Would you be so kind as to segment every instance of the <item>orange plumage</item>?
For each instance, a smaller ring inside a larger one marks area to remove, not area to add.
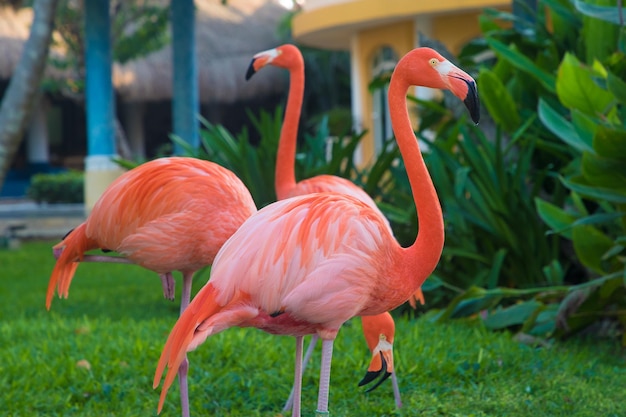
[[[100,248],[105,248],[116,252],[135,263],[160,274],[178,271],[188,274],[212,263],[220,247],[248,217],[257,210],[248,190],[234,174],[214,163],[192,158],[172,157],[158,159],[145,163],[123,174],[110,185],[96,203],[87,220],[66,236],[54,249],[62,251],[51,274],[46,299],[46,308],[50,308],[53,294],[56,286],[60,296],[67,297],[70,284],[77,266],[87,251]]]
[[[405,302],[434,270],[440,258],[444,241],[443,217],[436,192],[423,160],[408,115],[406,96],[410,86],[417,85],[450,90],[465,102],[474,120],[478,119],[478,105],[474,80],[430,48],[417,48],[401,59],[392,76],[388,94],[393,129],[404,161],[418,214],[419,230],[415,242],[408,248],[401,247],[378,212],[358,199],[338,193],[319,193],[287,199],[268,205],[246,220],[220,250],[214,261],[210,280],[200,291],[172,329],[160,358],[154,380],[155,388],[166,371],[159,406],[160,411],[167,392],[187,351],[194,349],[209,336],[232,326],[253,326],[276,333],[297,336],[296,370],[300,368],[302,335],[315,333],[323,340],[318,409],[319,413],[328,413],[328,398],[333,341],[343,323],[353,317],[382,314]],[[300,392],[297,388],[292,416],[300,416]],[[296,387],[300,387],[301,375],[296,371]]]
[[[201,268],[211,264],[221,246],[256,209],[253,199],[244,184],[230,171],[212,162],[182,157],[171,157],[153,160],[128,171],[113,182],[98,200],[85,222],[73,230],[53,248],[58,258],[51,275],[46,296],[46,308],[49,309],[56,288],[60,296],[67,298],[71,282],[79,262],[84,261],[128,262],[136,264],[158,273],[162,281],[164,296],[174,300],[174,288],[173,271],[182,271],[183,281],[180,308],[182,313],[189,303],[193,274]],[[185,417],[189,416],[187,385],[187,360],[179,370],[182,413]],[[106,249],[120,253],[121,257],[85,255],[88,251],[99,248]]]
[[[320,175],[296,182],[295,171],[295,160],[298,129],[302,106],[304,90],[304,62],[301,52],[295,45],[286,44],[276,48],[256,54],[253,59],[248,70],[247,78],[251,77],[255,72],[269,65],[287,69],[290,75],[290,86],[283,124],[281,129],[275,174],[275,186],[278,199],[282,200],[291,197],[321,192],[334,192],[351,196],[360,200],[376,211],[385,222],[391,232],[390,226],[383,214],[378,208],[374,200],[363,190],[347,179],[331,175]],[[424,304],[422,290],[418,289],[414,295],[410,297],[409,302],[415,308],[415,299],[419,299]],[[365,328],[369,326],[365,322],[371,320],[377,321],[375,317],[366,316],[361,318]],[[292,405],[293,390],[283,410],[287,411]],[[305,367],[311,354],[311,347],[308,348],[303,367]],[[310,344],[315,345],[318,337],[314,336]],[[390,316],[385,315],[385,319],[391,319]]]

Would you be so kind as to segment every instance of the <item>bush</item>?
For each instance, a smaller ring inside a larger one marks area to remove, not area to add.
[[[84,176],[82,172],[76,171],[66,171],[66,172],[51,174],[37,174],[32,177],[31,185],[27,191],[27,195],[38,203],[83,203],[84,199]]]

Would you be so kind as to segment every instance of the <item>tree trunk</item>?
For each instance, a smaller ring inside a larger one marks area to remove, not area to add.
[[[58,0],[35,0],[33,5],[34,17],[29,37],[25,44],[19,61],[14,71],[0,107],[0,189],[3,184],[8,170],[23,137],[26,125],[29,120],[31,111],[39,90],[40,82],[43,76],[53,29],[53,23]]]

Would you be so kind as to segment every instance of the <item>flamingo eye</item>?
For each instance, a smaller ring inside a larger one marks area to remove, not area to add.
[[[435,66],[440,63],[439,62],[436,58],[432,58],[429,60],[429,64],[434,67]]]

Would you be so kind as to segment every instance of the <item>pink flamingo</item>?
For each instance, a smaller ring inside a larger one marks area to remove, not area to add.
[[[282,200],[290,197],[304,195],[319,192],[336,192],[352,196],[364,202],[379,214],[391,231],[390,227],[382,212],[378,208],[375,202],[367,193],[350,181],[341,177],[330,175],[320,175],[297,182],[295,178],[295,163],[297,136],[302,107],[305,84],[304,60],[300,51],[295,45],[287,44],[255,54],[245,76],[248,81],[256,72],[269,65],[287,69],[290,75],[290,86],[283,124],[281,130],[277,156],[275,175],[275,187],[278,199]],[[303,368],[305,368],[319,337],[314,333],[303,360]],[[291,409],[294,391],[293,388],[282,412]],[[368,327],[366,322],[371,319],[378,323],[376,316],[366,316],[361,318],[364,328]],[[401,404],[399,391],[394,390],[396,405]],[[413,298],[420,299],[423,305],[423,296],[420,288]],[[393,386],[397,387],[397,378],[394,372],[392,378]],[[368,373],[369,377],[368,382],[373,380],[372,373]],[[416,304],[412,298],[413,307]]]
[[[123,174],[110,185],[96,203],[86,221],[67,234],[62,241],[53,247],[57,261],[51,274],[46,297],[46,309],[50,309],[55,287],[60,296],[67,298],[71,282],[80,261],[133,263],[158,273],[162,281],[164,297],[174,300],[174,280],[171,271],[181,271],[183,276],[180,308],[181,314],[189,303],[193,276],[196,271],[212,263],[218,251],[224,243],[246,219],[256,212],[256,206],[248,190],[234,173],[212,162],[184,157],[172,157],[158,159],[145,163]],[[183,416],[189,417],[187,381],[187,360],[179,369]],[[86,251],[104,247],[124,256],[107,256],[85,255]]]
[[[333,342],[342,324],[353,317],[382,314],[406,302],[432,272],[440,259],[444,241],[443,217],[437,195],[421,154],[409,119],[406,98],[409,87],[417,85],[450,90],[466,104],[474,121],[479,119],[478,99],[474,80],[431,48],[418,48],[403,56],[392,75],[388,94],[394,133],[404,160],[419,218],[419,229],[415,242],[406,249],[400,246],[377,211],[354,197],[336,193],[318,193],[286,199],[269,205],[250,217],[224,245],[215,258],[210,279],[179,318],[167,339],[155,372],[154,387],[158,386],[167,367],[158,407],[160,413],[167,393],[187,352],[196,348],[209,336],[234,326],[252,326],[274,334],[296,336],[295,394],[292,416],[300,416],[303,335],[318,334],[322,341],[322,359],[317,409],[320,414],[328,413],[328,400]]]

